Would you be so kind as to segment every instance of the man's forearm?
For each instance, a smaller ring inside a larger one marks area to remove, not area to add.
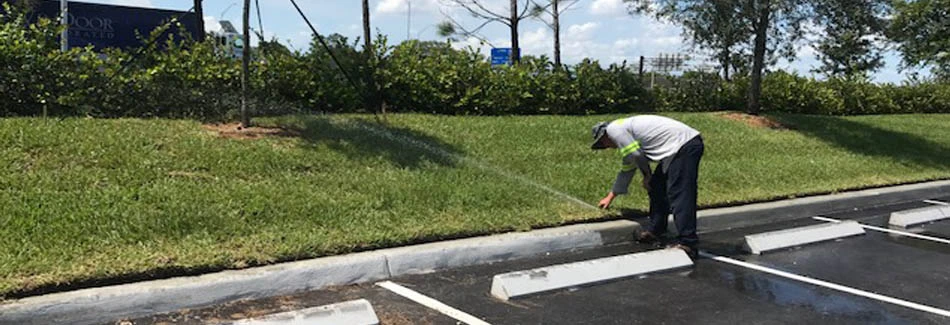
[[[650,167],[649,161],[644,157],[640,156],[636,161],[636,163],[644,178],[645,179],[649,179],[652,177],[652,173]]]
[[[617,176],[611,189],[611,193],[616,195],[620,195],[628,193],[628,188],[635,174],[635,170],[630,170],[628,171],[621,171]]]

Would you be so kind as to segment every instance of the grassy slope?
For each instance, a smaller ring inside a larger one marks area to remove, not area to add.
[[[524,229],[600,217],[605,213],[593,211],[502,173],[517,174],[593,203],[606,192],[618,163],[616,153],[587,151],[589,127],[595,122],[616,117],[447,117],[420,115],[393,115],[387,127],[371,123],[365,115],[331,119],[314,117],[270,119],[261,122],[301,128],[302,137],[253,140],[220,139],[193,122],[160,120],[22,119],[0,120],[0,195],[0,288],[0,295],[63,283],[141,274],[145,277],[167,271],[229,268],[399,244],[419,239]],[[777,116],[795,129],[782,131],[754,128],[710,114],[670,114],[704,132],[707,148],[701,171],[701,205],[757,200],[877,185],[950,177],[950,115],[841,117]],[[645,209],[645,194],[638,189],[617,202],[619,208]],[[423,148],[379,135],[386,134],[424,144]]]

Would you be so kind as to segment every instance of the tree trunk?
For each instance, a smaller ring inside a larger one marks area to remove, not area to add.
[[[197,39],[199,42],[204,41],[205,37],[205,27],[203,19],[203,9],[202,4],[203,0],[194,0],[194,9],[195,13],[198,32]]]
[[[559,9],[558,4],[561,0],[552,0],[553,12],[553,22],[554,44],[554,62],[557,69],[561,68],[560,38]]]
[[[371,31],[370,20],[369,4],[369,0],[362,0],[362,15],[363,25],[364,47],[364,51],[367,51],[367,53],[372,53]]]
[[[520,62],[520,52],[518,36],[518,29],[519,19],[517,1],[519,0],[510,0],[510,17],[511,39],[511,46],[510,61],[514,64]]]
[[[372,64],[375,53],[371,38],[371,26],[369,4],[369,0],[362,0],[362,7],[363,32],[364,42],[364,51],[367,68],[365,72],[364,78],[366,85],[368,99],[367,104],[375,112],[379,112],[385,114],[379,95],[379,89],[374,77],[374,67],[370,66]]]
[[[755,33],[754,48],[753,52],[754,56],[750,87],[748,93],[747,112],[752,115],[758,115],[761,108],[760,98],[761,96],[762,76],[766,51],[767,41],[767,33],[770,21],[770,6],[768,0],[760,1],[760,8],[758,8],[758,17],[754,27]]]
[[[731,55],[727,49],[720,54],[720,64],[722,65],[723,73],[723,79],[726,81],[731,81],[730,77]]]
[[[242,89],[242,98],[241,111],[242,121],[241,123],[243,127],[250,127],[250,118],[248,112],[247,94],[248,92],[248,75],[249,71],[250,49],[249,24],[250,2],[252,0],[244,0],[243,23],[242,75],[241,81]]]

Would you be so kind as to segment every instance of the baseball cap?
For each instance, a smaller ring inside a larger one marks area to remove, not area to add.
[[[593,126],[592,131],[592,136],[594,141],[591,146],[591,149],[595,150],[602,149],[607,149],[607,146],[601,143],[601,139],[607,134],[606,130],[607,130],[608,122],[600,122]]]

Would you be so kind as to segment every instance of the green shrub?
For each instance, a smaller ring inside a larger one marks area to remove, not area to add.
[[[0,115],[38,115],[45,113],[57,115],[75,113],[68,111],[72,100],[85,97],[88,93],[91,71],[97,56],[88,48],[75,48],[66,52],[60,52],[58,38],[61,29],[56,23],[44,18],[40,19],[35,24],[28,24],[24,14],[16,8],[4,2],[0,15],[0,94],[4,94],[0,105]]]
[[[103,90],[94,114],[98,116],[129,116],[152,117],[189,118],[207,120],[214,120],[226,116],[235,116],[240,104],[240,93],[241,89],[239,63],[216,51],[211,41],[200,43],[192,42],[178,43],[169,38],[164,43],[164,50],[146,50],[133,62],[127,53],[115,50],[107,52],[104,74]]]
[[[576,77],[577,89],[580,93],[581,102],[579,108],[572,113],[577,114],[615,113],[641,111],[650,110],[646,107],[651,97],[643,86],[638,75],[630,70],[624,65],[611,64],[607,69],[603,69],[598,62],[585,59],[572,68]]]
[[[392,49],[385,61],[384,68],[377,72],[383,93],[383,98],[392,111],[407,112],[421,112],[441,114],[462,114],[479,113],[489,109],[495,109],[487,94],[491,85],[488,79],[492,77],[491,68],[482,56],[473,51],[460,51],[452,49],[449,44],[436,42],[422,42],[413,40],[401,44]]]
[[[653,90],[657,101],[655,109],[661,111],[696,112],[722,110],[726,100],[725,91],[722,87],[724,83],[716,73],[696,72],[687,72],[680,76],[666,76],[671,83],[671,87],[658,87]]]
[[[314,41],[307,52],[291,51],[274,42],[265,42],[253,52],[248,89],[249,105],[254,116],[307,112],[367,112],[381,99],[391,112],[419,112],[440,114],[491,115],[526,114],[594,114],[657,111],[689,112],[745,109],[749,80],[744,75],[727,82],[714,73],[688,72],[678,76],[662,75],[663,85],[646,90],[638,74],[624,64],[604,66],[588,58],[572,66],[555,67],[547,57],[525,56],[519,65],[492,67],[486,58],[473,49],[454,49],[450,43],[414,40],[388,47],[385,36],[377,36],[374,57],[356,48],[358,44],[338,35],[328,36],[329,52]],[[58,44],[59,26],[45,19],[29,25],[21,12],[11,7],[0,13],[0,94],[0,115],[86,115],[100,117],[161,117],[218,120],[235,118],[241,105],[240,62],[218,52],[212,41],[196,42],[181,34],[182,43],[169,38],[150,42],[162,32],[157,29],[142,41],[148,47],[133,52],[111,49],[99,55],[90,48],[78,48],[60,53]],[[931,81],[900,85],[871,83],[865,80],[833,79],[821,81],[777,70],[764,76],[762,88],[763,111],[831,115],[910,113],[950,113],[950,85]],[[339,66],[330,56],[331,51],[340,62]]]
[[[838,97],[842,99],[843,104],[837,107],[841,111],[834,111],[820,112],[834,115],[886,114],[900,112],[899,107],[897,107],[892,99],[886,93],[884,87],[871,83],[865,80],[850,80],[838,78],[833,78],[821,83],[827,88],[832,90]]]
[[[764,111],[810,114],[830,114],[841,111],[844,104],[834,90],[823,86],[821,82],[782,71],[770,73],[764,77],[762,85],[762,105]]]
[[[888,85],[883,86],[884,90],[888,97],[892,99],[900,113],[946,113],[950,112],[950,84],[933,82],[927,82],[900,86]]]

